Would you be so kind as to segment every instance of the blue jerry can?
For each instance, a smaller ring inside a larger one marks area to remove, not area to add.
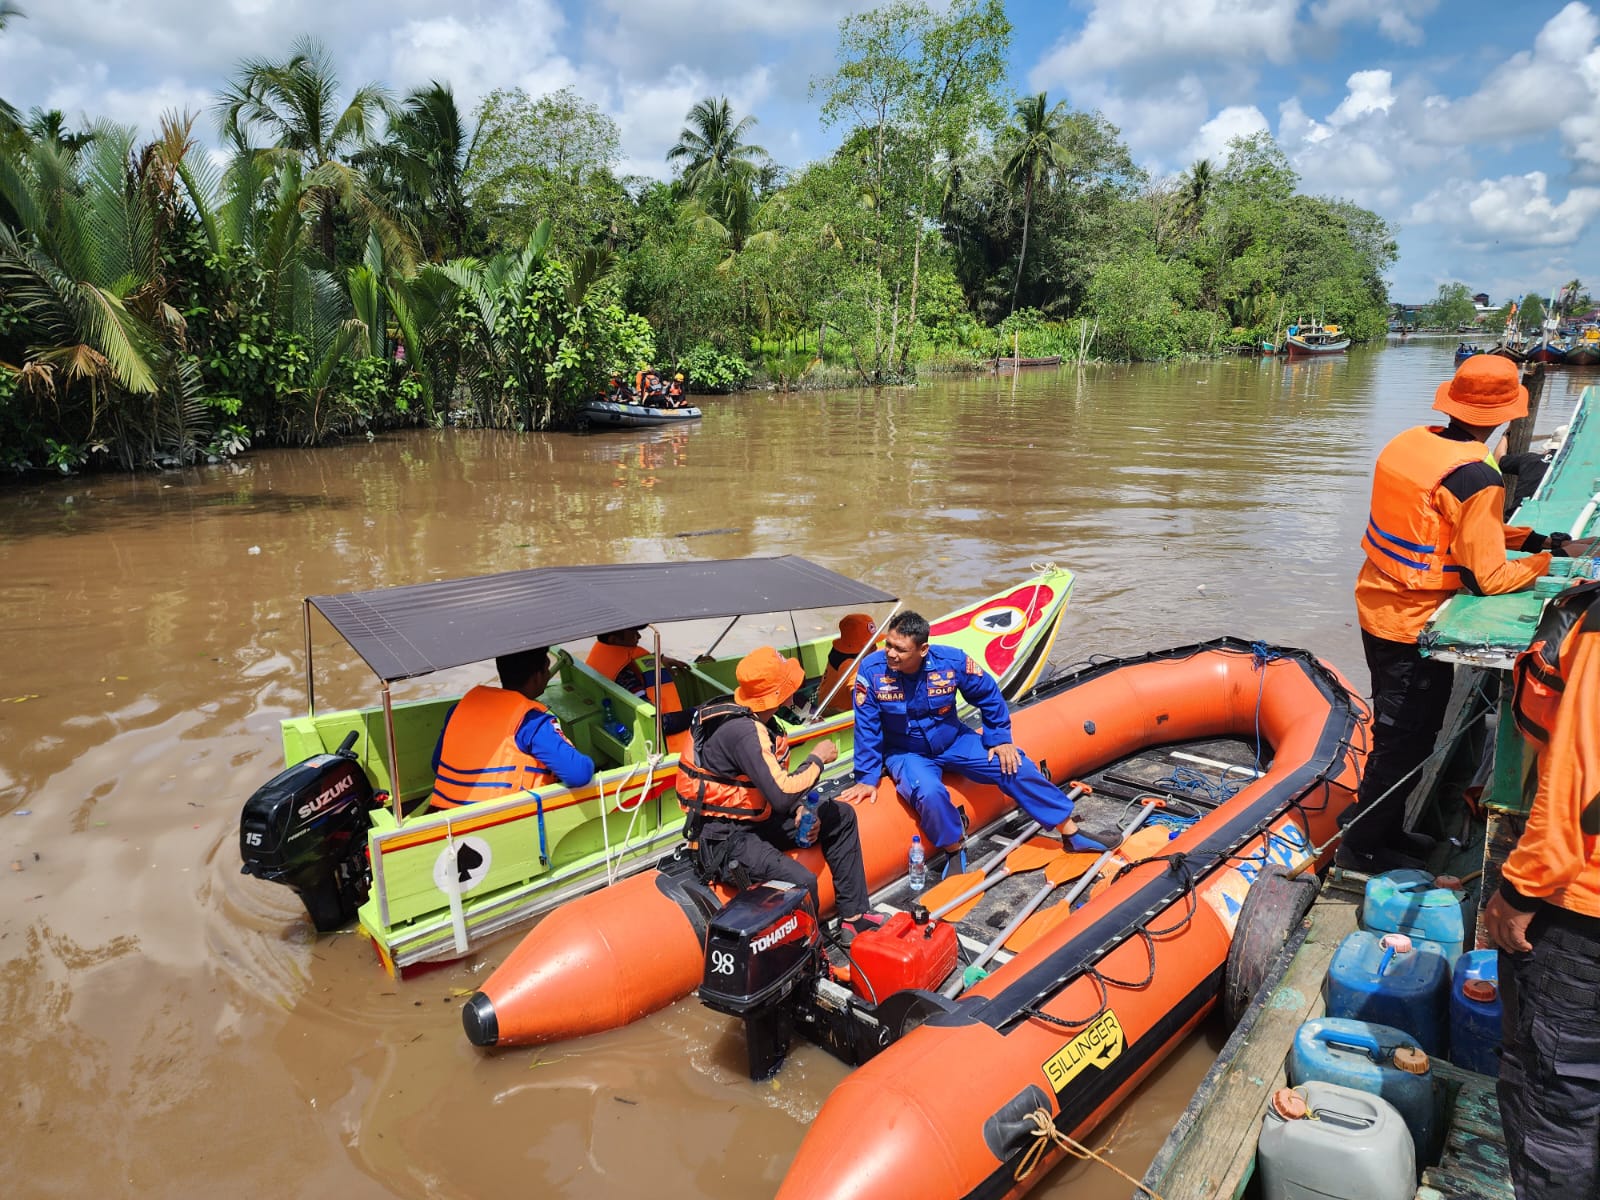
[[[1453,973],[1450,1004],[1451,1062],[1459,1067],[1492,1077],[1498,1077],[1499,1061],[1498,1050],[1501,1044],[1501,1000],[1498,985],[1498,952],[1492,949],[1470,951],[1457,959]]]
[[[1345,938],[1332,956],[1325,987],[1327,1015],[1368,1021],[1397,1028],[1412,1035],[1428,1054],[1442,1057],[1448,1033],[1450,966],[1435,950],[1416,948],[1407,936],[1391,933],[1380,935],[1360,929]]]
[[[1402,869],[1370,877],[1365,889],[1361,920],[1362,928],[1375,933],[1398,933],[1407,935],[1418,948],[1434,948],[1448,963],[1453,963],[1464,950],[1465,924],[1462,909],[1463,893],[1458,890],[1435,886],[1435,877],[1423,870]]]

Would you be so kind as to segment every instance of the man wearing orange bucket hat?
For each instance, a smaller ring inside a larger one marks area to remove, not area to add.
[[[675,787],[688,817],[688,837],[695,846],[702,876],[739,885],[780,879],[807,888],[820,909],[816,875],[783,851],[797,848],[797,822],[808,793],[817,785],[824,767],[838,758],[834,742],[822,740],[794,772],[788,769],[788,741],[772,716],[804,682],[804,666],[766,646],[747,653],[736,667],[737,686],[731,701],[707,703],[697,710],[692,723],[692,745],[681,755]],[[855,811],[830,799],[816,804],[821,852],[832,873],[843,942],[883,919],[871,912]]]
[[[1459,589],[1484,596],[1524,590],[1548,570],[1551,553],[1563,553],[1564,534],[1544,534],[1503,524],[1504,490],[1499,468],[1485,447],[1499,425],[1527,414],[1528,394],[1512,361],[1496,355],[1475,355],[1463,361],[1453,378],[1438,387],[1433,407],[1451,418],[1446,426],[1418,426],[1399,434],[1381,451],[1375,467],[1370,515],[1363,539],[1365,558],[1356,583],[1355,597],[1364,650],[1372,681],[1373,736],[1357,804],[1342,817],[1350,824],[1336,861],[1345,868],[1375,871],[1420,864],[1431,843],[1403,829],[1406,797],[1442,726],[1452,685],[1452,665],[1420,654],[1417,637],[1438,607]],[[1507,560],[1507,549],[1530,552],[1526,559]]]
[[[820,703],[819,715],[832,715],[848,711],[852,708],[852,686],[859,657],[871,642],[876,631],[875,623],[870,615],[863,613],[852,613],[839,620],[839,637],[832,642],[826,666],[816,693]]]

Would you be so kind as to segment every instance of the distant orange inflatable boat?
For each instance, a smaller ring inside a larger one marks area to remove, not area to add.
[[[1061,1152],[1051,1148],[1021,1184],[1010,1176],[1035,1139],[1029,1113],[1042,1110],[1063,1133],[1083,1133],[1121,1099],[1209,1012],[1217,1000],[1239,910],[1262,864],[1296,862],[1335,830],[1335,816],[1353,800],[1365,748],[1365,710],[1339,675],[1308,653],[1224,640],[1093,665],[1036,688],[1014,708],[1014,736],[1059,781],[1078,778],[1151,747],[1232,736],[1272,748],[1266,771],[1170,842],[1160,859],[1135,867],[955,1002],[932,1003],[931,1016],[848,1077],[823,1106],[780,1191],[781,1200],[875,1200],[912,1194],[932,1198],[1021,1194]],[[480,1047],[548,1042],[617,1028],[690,994],[702,981],[707,930],[732,893],[700,884],[683,861],[665,860],[659,866],[559,908],[533,930],[463,1008],[465,1032]],[[903,875],[914,819],[885,780],[877,803],[857,807],[869,885],[876,891]],[[949,779],[975,830],[1007,815],[1011,803],[997,789]],[[831,882],[816,850],[798,852],[820,876],[824,908],[833,904]]]

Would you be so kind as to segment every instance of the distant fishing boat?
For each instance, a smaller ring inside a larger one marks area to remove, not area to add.
[[[994,360],[995,369],[1026,367],[1042,367],[1059,365],[1062,360],[1062,355],[1037,357],[999,357]]]
[[[1564,365],[1569,362],[1568,351],[1560,342],[1543,341],[1529,352],[1526,357],[1527,361],[1537,362],[1555,365]]]
[[[1488,352],[1475,344],[1459,343],[1455,352],[1454,361],[1458,365],[1468,358]]]
[[[1567,349],[1567,361],[1570,366],[1591,366],[1600,365],[1600,326],[1589,324],[1583,326],[1578,336],[1569,342]]]
[[[1284,341],[1284,352],[1291,358],[1316,356],[1346,352],[1352,340],[1342,333],[1339,326],[1307,322],[1290,326]]]

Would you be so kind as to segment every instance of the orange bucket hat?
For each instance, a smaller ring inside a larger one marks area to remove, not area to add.
[[[736,703],[756,711],[769,711],[777,708],[792,696],[804,679],[804,668],[800,662],[784,658],[774,648],[764,646],[751,651],[736,666],[737,687],[733,697]]]
[[[1438,387],[1433,408],[1473,425],[1494,425],[1527,415],[1529,399],[1528,391],[1519,381],[1519,370],[1514,362],[1498,355],[1480,354],[1466,358],[1452,378]]]
[[[868,645],[876,631],[876,625],[870,615],[863,613],[852,613],[842,618],[839,623],[840,634],[832,643],[832,648],[842,654],[855,655]]]

